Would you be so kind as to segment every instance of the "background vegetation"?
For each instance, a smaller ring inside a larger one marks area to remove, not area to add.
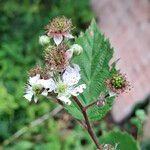
[[[51,117],[38,126],[28,128],[25,133],[18,138],[12,139],[14,133],[23,128],[27,126],[34,120],[46,114],[56,106],[53,103],[45,99],[41,100],[38,104],[28,103],[23,97],[24,87],[26,82],[27,76],[27,70],[37,63],[40,64],[42,59],[42,50],[38,43],[38,36],[44,32],[43,29],[50,19],[56,16],[64,15],[72,19],[73,23],[76,27],[73,32],[75,33],[86,28],[89,24],[93,16],[93,14],[90,8],[88,0],[74,0],[76,1],[68,0],[8,0],[10,1],[0,0],[0,70],[0,138],[1,148],[14,150],[21,149],[21,150],[25,149],[57,149],[78,149],[82,149],[80,144],[84,145],[85,139],[89,140],[88,137],[82,138],[87,135],[81,133],[83,131],[77,132],[74,130],[81,130],[81,128],[75,125],[70,119],[67,114],[62,113],[56,117]],[[68,122],[66,125],[66,120]],[[88,146],[89,150],[91,148]]]

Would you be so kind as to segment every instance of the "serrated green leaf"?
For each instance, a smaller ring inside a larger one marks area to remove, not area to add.
[[[110,144],[114,146],[117,144],[117,150],[140,150],[139,146],[138,144],[132,136],[125,132],[121,132],[117,131],[118,132],[114,131],[111,131],[113,132],[110,132],[104,135],[100,138],[100,143],[103,144]]]
[[[77,64],[80,66],[81,70],[81,79],[80,84],[85,83],[87,87],[83,94],[80,95],[79,98],[84,105],[87,105],[94,101],[96,101],[100,95],[100,93],[103,93],[107,91],[107,88],[105,84],[106,79],[107,79],[111,76],[112,72],[111,70],[110,72],[109,62],[113,55],[113,47],[112,49],[109,42],[99,30],[97,26],[95,21],[93,20],[90,25],[86,32],[82,34],[77,38],[75,43],[80,44],[83,48],[83,52],[81,55],[74,58],[73,63]],[[88,113],[90,119],[94,121],[103,118],[106,114],[111,108],[113,102],[113,98],[109,99],[105,106],[101,107],[96,106],[96,107],[89,110]],[[76,113],[73,113],[71,114],[76,117]],[[75,110],[72,110],[72,112],[75,112]]]
[[[87,30],[83,35],[76,39],[76,43],[82,46],[83,48],[83,53],[79,56],[74,58],[73,62],[80,65],[81,71],[81,81],[82,83],[86,83],[87,87],[87,88],[83,94],[83,95],[85,98],[85,99],[84,103],[87,104],[97,99],[101,92],[105,92],[106,90],[105,81],[109,76],[110,78],[109,62],[113,55],[113,50],[111,47],[109,42],[99,30],[94,20],[93,20],[90,26]]]
[[[109,98],[107,98],[105,105],[100,107],[100,106],[91,107],[88,111],[88,115],[90,120],[93,121],[102,119],[106,114],[107,114],[108,110],[109,112],[112,106],[114,97],[113,99],[113,97]]]

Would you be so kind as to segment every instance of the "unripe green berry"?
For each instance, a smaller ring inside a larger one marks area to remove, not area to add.
[[[50,38],[48,37],[49,36],[43,35],[39,37],[39,44],[43,46],[48,45],[50,42]]]
[[[120,74],[115,74],[117,75],[113,76],[112,81],[112,85],[116,88],[122,88],[124,86],[125,82],[124,76],[123,76]]]
[[[78,55],[79,55],[83,52],[83,48],[79,45],[77,44],[73,44],[70,49],[73,53],[73,54]]]
[[[144,110],[140,109],[138,110],[137,110],[135,114],[136,114],[136,118],[137,116],[143,123],[146,119],[146,114]]]

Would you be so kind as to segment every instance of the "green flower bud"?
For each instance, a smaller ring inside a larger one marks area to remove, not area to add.
[[[48,36],[44,35],[43,35],[39,37],[39,44],[43,46],[44,46],[50,43],[50,38]]]
[[[143,122],[145,121],[147,116],[146,115],[145,111],[141,109],[140,109],[135,112],[137,113],[135,113],[138,118]]]
[[[79,55],[83,52],[83,48],[79,45],[77,44],[73,44],[70,49],[72,52],[73,50],[73,54],[78,55]]]

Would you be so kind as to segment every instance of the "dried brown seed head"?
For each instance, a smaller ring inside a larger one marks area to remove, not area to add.
[[[30,69],[28,73],[30,77],[36,76],[37,74],[41,74],[42,70],[43,69],[39,66],[36,67],[31,69]]]
[[[53,36],[53,34],[59,34],[63,33],[68,32],[72,29],[72,24],[71,20],[66,18],[67,17],[62,16],[64,17],[57,17],[55,18],[51,21],[49,23],[46,27],[48,37],[49,36]]]
[[[62,70],[69,64],[69,60],[66,52],[67,48],[67,46],[63,44],[60,45],[56,47],[51,47],[48,51],[48,48],[45,52],[45,60],[47,67],[48,67],[52,70]]]
[[[30,69],[28,73],[30,77],[37,76],[35,75],[40,74],[41,79],[49,79],[50,77],[49,72],[48,74],[48,69],[46,68],[42,68],[39,66],[36,67],[31,69]]]

